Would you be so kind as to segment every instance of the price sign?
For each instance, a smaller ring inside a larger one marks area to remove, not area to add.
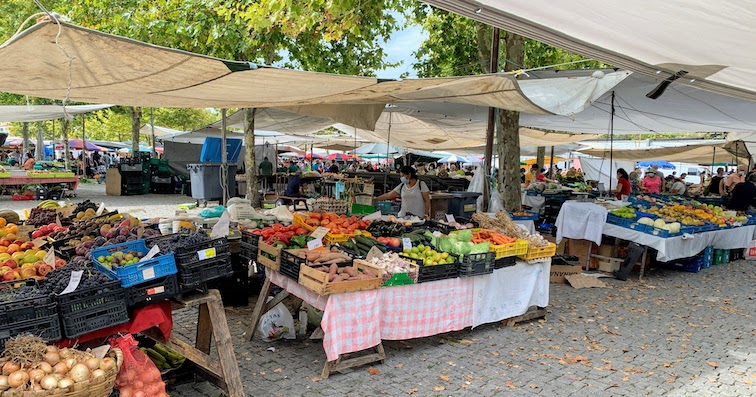
[[[434,231],[432,234],[436,237],[440,237],[442,234],[438,231]]]
[[[98,216],[102,215],[105,209],[105,204],[106,203],[102,202],[101,203],[96,211],[96,216]]]
[[[152,247],[152,248],[146,255],[139,260],[139,262],[143,262],[153,258],[156,255],[160,252],[160,249],[158,245],[156,245]]]
[[[55,268],[55,257],[54,250],[50,249],[44,257],[43,260],[44,263],[51,266],[51,267]]]
[[[144,280],[148,280],[154,278],[155,278],[155,272],[154,267],[149,267],[149,268],[142,270],[142,275]]]
[[[317,240],[321,240],[326,236],[329,231],[330,233],[330,229],[325,227],[317,227],[311,234],[311,236]]]
[[[56,215],[56,225],[58,226],[62,226],[62,224],[60,220],[60,215],[58,215],[60,214]]]
[[[157,294],[164,293],[165,291],[165,287],[163,286],[158,286],[160,287],[156,287],[147,289],[147,295],[149,296]]]
[[[81,280],[83,273],[83,271],[73,271],[72,270],[70,279],[68,284],[66,288],[62,291],[60,295],[62,295],[75,291],[79,284]]]
[[[412,249],[412,243],[410,238],[405,238],[402,238],[403,248],[405,250]]]
[[[213,258],[217,255],[216,250],[216,248],[211,248],[203,250],[197,251],[198,256],[199,260],[210,259],[208,258]]]
[[[322,250],[323,248],[323,244],[321,239],[315,239],[307,242],[307,246],[308,250]]]
[[[211,233],[211,238],[215,238],[228,237],[229,233],[230,220],[230,216],[228,212],[224,211],[219,220],[213,227]]]
[[[453,214],[445,214],[447,222],[456,222],[455,218]]]
[[[380,211],[377,211],[369,215],[363,217],[363,220],[372,220],[370,221],[376,220],[380,220],[382,215]]]

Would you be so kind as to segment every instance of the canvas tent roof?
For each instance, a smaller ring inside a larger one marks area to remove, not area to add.
[[[155,137],[158,138],[174,136],[180,134],[185,133],[185,131],[182,131],[160,126],[154,126]],[[152,126],[149,124],[145,124],[140,130],[140,134],[150,136],[152,135]]]
[[[579,112],[592,97],[599,96],[616,84],[618,78],[592,78],[532,83],[521,89],[513,75],[499,74],[380,82],[377,78],[337,75],[262,67],[243,62],[228,61],[160,47],[64,23],[59,31],[58,24],[47,21],[31,27],[0,47],[0,90],[25,95],[62,99],[69,93],[69,100],[88,102],[105,102],[129,106],[173,107],[278,108],[301,114],[328,117],[335,121],[362,128],[372,129],[386,103],[426,101],[496,107],[530,113]],[[532,100],[522,93],[524,89],[539,93]],[[73,57],[70,63],[67,54]]]
[[[743,0],[716,2],[701,0],[676,0],[668,1],[646,0],[625,1],[619,0],[583,0],[563,1],[541,0],[524,1],[504,0],[423,0],[427,3],[490,25],[630,70],[652,76],[659,70],[663,78],[681,70],[690,72],[678,81],[685,85],[693,85],[707,90],[754,100],[756,96],[756,26],[753,22],[756,18],[756,9],[751,1]]]
[[[621,149],[612,151],[612,158],[615,160],[630,160],[634,161],[653,160],[665,160],[671,162],[681,162],[707,164],[725,162],[733,162],[737,159],[739,164],[748,164],[750,155],[743,142],[737,141],[713,145],[707,144],[645,149]],[[610,149],[588,149],[580,151],[581,153],[598,157],[609,158]]]
[[[78,105],[65,107],[57,105],[20,105],[18,106],[0,106],[0,122],[32,122],[53,120],[66,118],[66,114],[70,116],[93,112],[99,110],[111,107],[113,105]]]

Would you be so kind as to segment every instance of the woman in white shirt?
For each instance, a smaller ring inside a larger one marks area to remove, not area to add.
[[[402,217],[406,215],[415,215],[429,219],[431,210],[429,189],[426,183],[417,179],[417,171],[413,168],[409,166],[403,166],[400,172],[401,184],[391,191],[380,196],[374,199],[374,201],[382,201],[401,197],[401,208],[398,215]]]

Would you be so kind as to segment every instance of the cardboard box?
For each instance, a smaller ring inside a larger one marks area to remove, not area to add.
[[[604,272],[610,273],[619,270],[623,261],[617,261],[599,260],[598,263],[598,270]]]
[[[585,266],[588,260],[588,252],[589,246],[592,246],[592,253],[596,253],[597,247],[591,241],[578,239],[564,239],[568,241],[566,248],[566,253],[578,257],[579,265]],[[596,263],[592,263],[591,267],[595,267]]]
[[[558,255],[562,255],[565,254],[565,247],[567,239],[562,239],[562,240],[557,246],[556,253],[554,254]],[[552,236],[543,236],[546,240],[552,243],[556,244],[556,238]]]
[[[575,274],[579,274],[583,272],[581,266],[559,265],[551,266],[550,275],[550,283],[563,283],[563,284],[567,282],[565,276]]]

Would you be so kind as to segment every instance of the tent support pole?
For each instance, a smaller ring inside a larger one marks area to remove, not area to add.
[[[87,161],[86,156],[86,140],[85,121],[85,117],[83,114],[81,119],[82,131],[82,142],[81,157],[82,159],[81,168],[84,173],[86,179],[86,165]]]
[[[223,196],[221,201],[221,205],[226,205],[228,198],[228,180],[227,145],[226,139],[227,135],[227,109],[223,108],[221,111],[222,115],[222,119],[221,150],[221,183],[223,190]]]
[[[70,153],[68,134],[68,132],[70,121],[66,118],[61,119],[61,128],[63,144],[63,148],[64,162],[66,171],[70,171],[70,159],[69,161]]]
[[[612,91],[611,102],[610,130],[610,155],[609,178],[609,185],[606,189],[611,190],[612,182],[613,160],[613,133],[614,127],[615,105],[615,91]]]
[[[554,146],[551,146],[550,153],[550,169],[549,167],[550,173],[550,178],[554,179],[555,178],[554,167]]]
[[[156,157],[155,138],[155,133],[154,108],[150,108],[150,114],[151,134],[152,154],[153,157]]]
[[[714,175],[714,167],[716,155],[716,147],[714,147],[713,150],[712,161],[711,165],[711,169],[710,171],[713,178]]]
[[[39,122],[37,125],[37,136],[36,140],[37,142],[35,148],[35,160],[39,161],[44,160],[44,150],[43,131],[42,126],[43,122]]]
[[[488,111],[484,165],[484,181],[482,207],[483,212],[488,211],[489,206],[490,192],[492,185],[491,177],[492,175],[492,167],[493,145],[497,110],[494,108],[489,108]],[[499,28],[494,27],[493,30],[491,50],[490,61],[490,73],[497,73],[499,60],[500,46],[500,32]]]

